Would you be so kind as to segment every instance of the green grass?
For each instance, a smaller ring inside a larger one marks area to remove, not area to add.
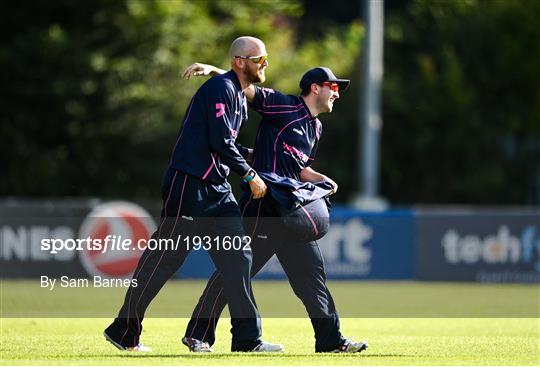
[[[263,319],[263,337],[268,341],[284,343],[286,354],[260,355],[230,353],[229,319],[222,319],[219,325],[217,342],[211,355],[190,354],[180,342],[191,309],[205,284],[199,281],[170,281],[149,308],[141,341],[155,349],[151,354],[128,354],[118,351],[103,339],[101,333],[117,311],[125,293],[124,289],[97,290],[93,288],[48,291],[39,289],[38,281],[11,281],[1,280],[0,365],[540,365],[540,329],[538,285],[492,285],[455,283],[383,282],[331,282],[330,287],[341,315],[342,332],[347,336],[368,340],[370,347],[367,351],[356,355],[314,354],[313,332],[302,305],[294,296],[287,282],[254,282],[254,290]],[[56,317],[42,318],[45,314]]]
[[[486,284],[464,283],[362,281],[330,281],[328,284],[341,316],[356,318],[409,318],[437,317],[512,318],[540,318],[540,286],[533,284]],[[40,287],[39,280],[14,281],[0,280],[1,317],[83,317],[114,317],[125,295],[125,288],[63,288],[57,287],[52,291]],[[190,317],[196,301],[203,291],[206,282],[190,280],[168,282],[152,303],[148,313],[151,317],[162,318],[174,317],[178,318]],[[304,318],[306,309],[294,295],[288,282],[284,281],[254,281],[253,286],[256,299],[263,317],[294,318]],[[39,307],[35,307],[35,300],[39,298]]]
[[[264,334],[267,340],[283,343],[288,351],[283,354],[248,354],[230,353],[229,319],[221,320],[218,330],[218,340],[211,355],[190,354],[179,341],[186,324],[187,319],[146,319],[142,340],[155,350],[150,354],[128,354],[118,351],[102,338],[101,333],[110,320],[104,319],[2,319],[2,364],[13,365],[241,365],[536,365],[540,363],[538,331],[538,319],[342,319],[342,328],[344,333],[368,340],[371,347],[364,353],[352,355],[314,354],[311,325],[307,319],[270,319],[263,320]]]

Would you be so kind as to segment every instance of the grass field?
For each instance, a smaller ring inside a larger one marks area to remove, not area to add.
[[[379,281],[328,281],[329,286],[341,317],[360,318],[423,318],[427,317],[446,318],[452,317],[469,318],[540,318],[540,286],[531,284],[497,284]],[[107,318],[114,317],[125,295],[125,288],[96,288],[92,287],[68,288],[55,287],[52,291],[40,287],[39,280],[12,281],[0,280],[1,300],[1,317],[17,318],[42,317],[56,317]],[[195,280],[168,281],[148,309],[148,316],[158,318],[179,318],[190,317],[196,301],[203,291],[206,282]],[[253,281],[253,287],[259,309],[264,317],[289,318],[305,318],[305,310],[302,304],[295,296],[288,282],[284,281]],[[34,306],[38,298],[40,307]]]
[[[538,331],[538,319],[342,319],[342,328],[344,333],[368,340],[370,347],[367,351],[356,355],[314,354],[311,325],[307,319],[280,319],[270,318],[263,321],[264,335],[267,340],[284,343],[287,352],[279,355],[248,355],[229,352],[230,344],[229,324],[228,319],[221,320],[218,332],[218,340],[211,355],[190,354],[179,341],[186,324],[187,319],[146,319],[142,340],[155,350],[150,354],[128,354],[118,351],[102,338],[101,333],[110,320],[106,319],[2,319],[2,365],[236,365],[538,365],[540,361]]]
[[[149,310],[141,340],[155,350],[150,354],[128,354],[118,351],[103,339],[101,333],[111,320],[107,317],[95,318],[62,317],[54,318],[22,318],[2,317],[1,322],[0,343],[1,365],[540,365],[540,321],[539,317],[489,318],[436,318],[376,317],[364,318],[346,317],[341,320],[344,335],[367,340],[370,346],[368,351],[355,355],[314,354],[313,332],[308,318],[267,317],[273,307],[289,308],[296,313],[301,306],[294,296],[276,299],[276,293],[288,283],[260,282],[255,283],[255,292],[263,317],[263,337],[269,341],[283,343],[287,349],[285,354],[261,355],[230,353],[229,319],[221,319],[218,329],[218,337],[213,354],[200,355],[187,352],[180,340],[187,322],[185,318],[151,318],[160,308],[162,303],[171,301],[168,294],[179,292],[193,303],[203,285],[201,282],[172,282],[155,301]],[[341,294],[350,293],[358,294],[355,307],[371,304],[370,297],[376,297],[381,287],[387,291],[394,290],[398,295],[412,292],[417,295],[434,292],[438,284],[392,283],[361,283],[360,288],[358,282],[340,282],[331,284],[331,289],[340,288],[334,293],[338,309],[341,305]],[[440,284],[438,295],[445,299],[457,294],[478,293],[480,299],[484,291],[491,294],[498,288],[501,297],[513,297],[519,299],[538,296],[538,286],[519,287],[515,286],[493,288],[470,284]],[[2,281],[2,306],[13,307],[15,301],[11,298],[22,283]],[[53,307],[40,301],[39,297],[34,297],[33,302],[15,303],[21,314],[30,314],[32,310]],[[399,308],[400,298],[394,298],[394,302],[379,303],[384,315]],[[513,305],[508,299],[500,298],[500,302],[492,303],[490,307],[506,310]],[[462,299],[462,307],[472,307],[471,300]],[[117,290],[116,309],[124,293]],[[538,315],[530,310],[516,315]],[[69,306],[72,300],[61,297]],[[413,306],[407,298],[405,305]]]

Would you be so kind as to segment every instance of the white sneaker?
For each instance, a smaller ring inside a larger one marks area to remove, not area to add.
[[[182,337],[182,343],[188,347],[191,352],[195,352],[206,353],[212,352],[212,350],[207,342],[204,342],[200,340],[193,338],[184,337],[183,339]]]
[[[151,348],[144,345],[140,343],[136,346],[132,347],[125,347],[116,342],[104,332],[103,335],[107,341],[114,345],[117,349],[125,351],[134,352],[143,352],[145,353],[150,352],[153,350]]]
[[[152,350],[151,348],[140,343],[136,346],[134,347],[130,347],[123,349],[130,352],[140,352],[147,353],[152,352]]]
[[[364,341],[356,342],[352,340],[348,339],[347,339],[342,346],[332,351],[332,353],[359,353],[367,349],[368,347],[368,343]]]
[[[252,352],[284,352],[285,350],[283,345],[279,344],[274,344],[261,341],[262,342],[251,351]]]

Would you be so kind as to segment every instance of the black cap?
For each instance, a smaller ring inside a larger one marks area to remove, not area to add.
[[[300,86],[301,90],[305,90],[310,88],[311,84],[315,83],[319,84],[328,81],[338,83],[340,91],[346,90],[349,85],[350,80],[344,79],[338,79],[329,68],[323,67],[317,67],[309,70],[303,75],[300,81]]]

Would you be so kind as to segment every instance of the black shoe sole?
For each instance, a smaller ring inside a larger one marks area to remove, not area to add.
[[[118,343],[116,342],[104,331],[103,334],[104,338],[105,336],[106,341],[110,342],[110,343],[118,349],[124,351],[128,348],[124,347]]]
[[[355,353],[359,353],[368,349],[368,344],[366,343],[362,344],[364,345]]]

